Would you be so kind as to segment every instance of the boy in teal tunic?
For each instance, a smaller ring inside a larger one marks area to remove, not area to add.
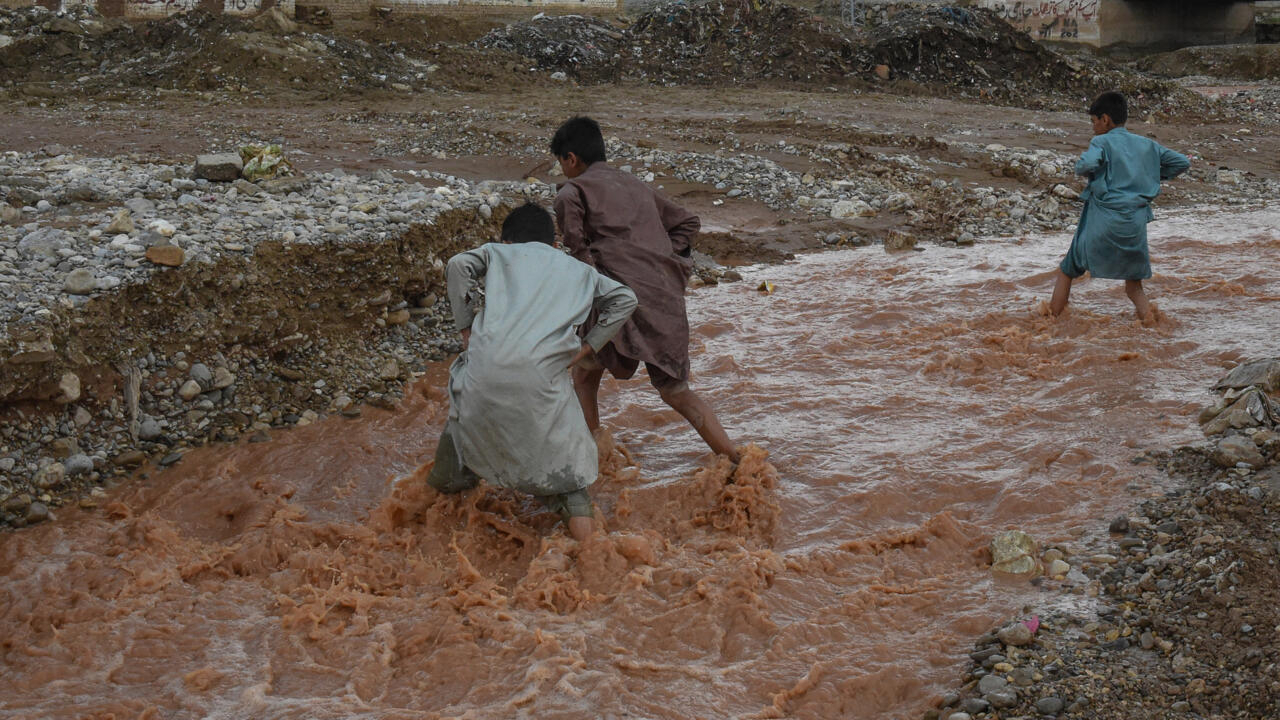
[[[1189,160],[1183,155],[1163,147],[1157,142],[1128,132],[1124,127],[1127,117],[1127,105],[1123,94],[1106,91],[1089,108],[1094,135],[1087,150],[1075,164],[1075,173],[1088,177],[1088,187],[1080,194],[1085,203],[1072,243],[1060,265],[1049,309],[1056,317],[1066,308],[1073,280],[1088,271],[1095,278],[1124,279],[1126,294],[1134,304],[1139,319],[1148,323],[1153,318],[1141,281],[1152,276],[1148,251],[1146,226],[1153,218],[1149,203],[1160,193],[1160,182],[1175,177],[1189,168]]]

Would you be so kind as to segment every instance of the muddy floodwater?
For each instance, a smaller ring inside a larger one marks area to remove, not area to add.
[[[690,295],[695,379],[736,439],[753,445],[734,481],[642,380],[605,385],[605,417],[613,433],[594,495],[610,533],[579,548],[534,501],[491,489],[445,499],[423,488],[422,479],[446,412],[440,366],[423,378],[402,407],[277,433],[270,442],[202,448],[171,468],[119,486],[94,512],[63,508],[57,521],[0,538],[0,637],[4,668],[3,716],[22,718],[862,718],[917,717],[958,678],[973,637],[1046,592],[1028,583],[993,580],[982,553],[993,532],[1019,527],[1046,543],[1081,543],[1108,513],[1160,488],[1155,469],[1132,461],[1140,453],[1198,439],[1195,417],[1223,367],[1275,352],[1280,316],[1280,211],[1164,214],[1150,229],[1155,278],[1147,285],[1161,317],[1154,327],[1140,327],[1116,280],[1078,283],[1068,316],[1054,322],[1040,310],[1068,236],[1031,237],[891,255],[878,248],[812,254],[783,265],[745,268],[745,281],[697,290]]]

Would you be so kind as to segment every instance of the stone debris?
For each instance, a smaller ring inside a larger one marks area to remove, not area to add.
[[[996,535],[988,546],[992,557],[992,571],[1021,576],[1029,576],[1039,573],[1040,565],[1037,559],[1037,544],[1033,538],[1025,532],[1017,530],[1011,530]]]
[[[244,166],[241,156],[236,153],[221,153],[217,154],[206,154],[197,156],[194,173],[196,178],[200,178],[215,182],[232,182],[239,178]]]
[[[1143,501],[1131,514],[1111,520],[1115,555],[1077,547],[1076,556],[1083,566],[1042,586],[1065,600],[1046,599],[1039,630],[1029,637],[1024,624],[1016,621],[980,636],[974,644],[962,690],[948,694],[922,717],[927,720],[965,715],[975,720],[1047,717],[1273,717],[1280,695],[1273,670],[1280,665],[1280,644],[1258,640],[1260,629],[1280,628],[1280,576],[1274,571],[1280,551],[1280,527],[1273,521],[1280,508],[1280,438],[1269,431],[1262,443],[1250,443],[1263,460],[1260,468],[1221,467],[1211,449],[1188,447],[1147,457],[1176,483],[1163,497]],[[1042,558],[1053,564],[1062,552],[1051,548]],[[1104,554],[1110,561],[1093,562]]]

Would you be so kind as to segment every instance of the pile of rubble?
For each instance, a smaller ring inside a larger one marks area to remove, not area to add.
[[[831,84],[886,83],[886,88],[924,86],[933,91],[1034,107],[1077,108],[1103,90],[1116,88],[1153,106],[1172,103],[1200,108],[1204,101],[1168,82],[1106,67],[1091,58],[1068,56],[1039,43],[987,10],[913,6],[870,16],[868,21],[854,28],[775,0],[709,0],[695,3],[677,2],[659,5],[642,14],[630,26],[619,29],[602,20],[576,16],[556,18],[543,17],[495,30],[476,42],[477,47],[505,49],[533,61],[537,67],[588,82],[605,82],[626,79],[663,84],[742,84],[774,81]]]
[[[992,720],[1009,717],[1081,717],[1102,712],[1104,717],[1273,717],[1280,690],[1274,676],[1280,653],[1272,639],[1280,623],[1280,587],[1275,570],[1280,534],[1274,519],[1280,507],[1280,405],[1272,397],[1280,391],[1280,357],[1241,364],[1215,385],[1222,396],[1199,417],[1211,445],[1139,456],[1134,462],[1153,462],[1174,480],[1176,487],[1109,521],[1110,545],[1099,552],[1080,547],[1053,547],[1037,563],[1033,549],[1023,576],[1034,576],[1039,585],[1077,599],[1045,603],[1037,615],[996,628],[976,640],[963,688],[944,697],[938,707],[925,712],[924,720]],[[993,563],[997,558],[997,542],[992,543]]]
[[[1203,76],[1241,80],[1280,79],[1280,45],[1249,45],[1200,46],[1184,48],[1171,52],[1148,56],[1134,64],[1142,70],[1168,77]]]
[[[516,23],[493,30],[473,43],[478,48],[506,50],[530,60],[538,68],[545,71],[570,73],[579,78],[587,77],[600,80],[612,79],[618,66],[624,35],[610,23],[599,18],[577,15],[549,16],[540,14],[527,22]]]
[[[251,20],[198,10],[142,23],[103,18],[85,5],[60,14],[37,7],[0,11],[0,82],[27,94],[50,98],[129,88],[203,90],[275,91],[282,88],[326,93],[383,90],[406,92],[440,86],[478,89],[477,83],[511,83],[530,74],[521,60],[503,53],[478,53],[459,47],[456,52],[407,53],[396,47],[338,36],[307,32],[279,12],[267,13]]]

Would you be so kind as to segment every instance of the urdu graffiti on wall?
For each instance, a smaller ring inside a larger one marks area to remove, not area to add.
[[[195,9],[199,5],[199,0],[124,0],[125,15],[131,17],[165,17],[170,15]]]
[[[1097,18],[1100,0],[985,0],[982,4],[1013,25],[1040,39],[1075,41],[1098,40],[1098,30]]]
[[[263,9],[263,5],[262,0],[224,0],[224,14],[239,15],[256,14]]]

